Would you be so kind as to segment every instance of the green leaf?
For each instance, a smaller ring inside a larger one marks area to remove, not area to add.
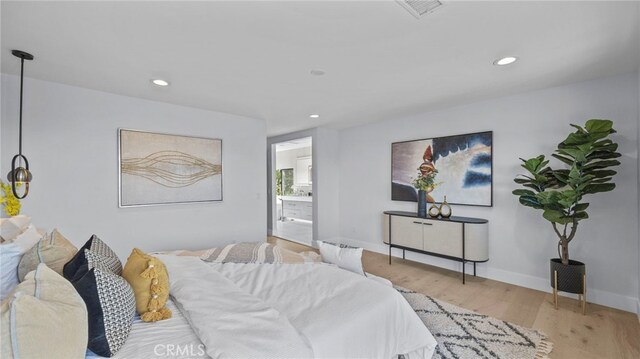
[[[544,190],[544,188],[541,188],[541,186],[535,184],[529,183],[525,184],[522,185],[525,187],[531,188],[538,192],[540,192]]]
[[[561,144],[565,146],[578,145],[590,142],[590,138],[589,134],[577,133],[572,133],[568,135],[568,136]]]
[[[584,194],[593,193],[607,192],[612,191],[616,187],[615,183],[598,183],[596,184],[591,184],[585,187]]]
[[[516,178],[515,177],[514,182],[520,184],[531,183],[531,179],[525,178]]]
[[[613,122],[609,120],[596,119],[592,119],[587,121],[585,125],[585,129],[590,133],[599,132],[604,132],[609,133],[609,131],[611,131],[613,126]]]
[[[618,173],[617,172],[613,170],[594,170],[586,172],[588,173],[596,178],[598,178],[611,177]]]
[[[577,212],[585,211],[589,206],[589,203],[579,203],[581,204],[576,204],[573,208],[574,211]]]
[[[522,196],[519,198],[519,202],[524,205],[530,207],[537,209],[542,209],[543,207],[540,203],[535,197],[527,196]]]
[[[593,184],[600,183],[606,183],[611,181],[612,179],[612,177],[607,177],[603,178],[595,179],[589,182],[590,183],[595,183]]]
[[[620,162],[617,160],[603,160],[595,162],[594,162],[587,165],[583,167],[583,171],[587,171],[595,169],[601,169],[614,166],[620,165]]]
[[[593,143],[593,147],[599,149],[599,148],[607,146],[614,143],[612,140],[608,139],[604,139],[604,140],[597,141]]]
[[[571,124],[569,125],[577,129],[579,133],[586,133],[586,130],[584,129],[580,126],[573,124]]]
[[[543,214],[544,218],[551,222],[563,224],[570,223],[573,221],[570,217],[566,217],[563,212],[555,210],[545,210]]]
[[[512,190],[512,194],[519,196],[524,196],[522,195],[531,196],[535,196],[535,193],[532,191],[524,189],[518,189],[513,191]]]
[[[523,162],[522,167],[526,169],[533,174],[537,173],[538,171],[548,164],[548,161],[545,161],[545,157],[546,156],[542,155],[537,157],[526,160],[521,159],[524,163]]]
[[[572,215],[572,218],[574,218],[579,221],[579,220],[588,219],[589,217],[587,213],[588,212],[581,211],[579,212],[577,212]]]
[[[557,151],[561,154],[565,155],[570,158],[572,158],[577,162],[585,162],[586,160],[586,155],[584,152],[577,148],[563,148],[565,149],[560,149]]]
[[[597,159],[611,159],[621,157],[621,154],[616,152],[600,151],[595,151],[585,157],[589,161],[591,161]]]

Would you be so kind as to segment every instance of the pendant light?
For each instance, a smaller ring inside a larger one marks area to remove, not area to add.
[[[11,183],[12,191],[16,198],[21,199],[25,198],[28,194],[29,190],[29,184],[32,179],[32,175],[29,169],[29,164],[27,158],[22,153],[22,115],[23,93],[24,61],[27,60],[33,60],[34,56],[28,53],[18,50],[12,50],[13,55],[21,59],[20,92],[19,115],[19,153],[13,157],[11,164],[11,171],[8,173],[7,178]],[[17,186],[20,184],[25,185],[23,195],[18,195]],[[24,167],[22,166],[24,161]]]

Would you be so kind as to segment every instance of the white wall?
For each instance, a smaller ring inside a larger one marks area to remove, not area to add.
[[[23,213],[30,215],[39,227],[51,228],[56,227],[76,245],[81,245],[94,233],[107,242],[125,261],[134,245],[146,250],[211,247],[237,241],[265,241],[266,197],[266,160],[264,154],[266,139],[266,127],[264,121],[220,113],[126,97],[26,78],[25,83],[24,131],[24,153],[29,160],[34,177],[29,196],[23,200]],[[224,202],[118,209],[117,131],[119,127],[151,131],[218,138],[223,139],[223,172]],[[9,170],[11,157],[17,152],[18,104],[19,77],[3,74],[1,79],[2,101],[0,170],[4,179]]]
[[[390,201],[390,153],[392,142],[492,130],[494,134],[494,208],[454,206],[453,215],[480,217],[490,219],[490,262],[478,266],[479,275],[503,281],[549,291],[549,258],[556,257],[556,238],[549,223],[541,217],[541,212],[521,206],[511,191],[517,187],[512,178],[525,170],[520,168],[518,157],[530,158],[539,154],[550,155],[556,146],[571,130],[570,123],[582,124],[590,118],[606,118],[614,120],[618,133],[614,138],[620,145],[621,161],[615,181],[617,185],[615,192],[591,196],[590,219],[581,223],[575,240],[570,247],[570,257],[587,263],[588,300],[635,312],[640,283],[634,276],[639,271],[638,214],[638,73],[623,75],[501,98],[343,130],[339,135],[340,156],[339,161],[339,240],[385,253],[387,249],[382,242],[382,211],[387,210],[416,211],[416,203]],[[413,253],[408,258],[458,270],[462,267],[459,263]]]

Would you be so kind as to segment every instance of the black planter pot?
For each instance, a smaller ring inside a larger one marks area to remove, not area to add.
[[[570,259],[568,265],[563,265],[560,258],[554,258],[550,260],[550,282],[552,289],[554,286],[554,272],[557,272],[558,288],[556,290],[570,293],[581,294],[585,293],[584,282],[584,276],[586,272],[586,268],[584,263]]]

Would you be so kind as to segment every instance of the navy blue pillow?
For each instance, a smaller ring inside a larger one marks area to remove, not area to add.
[[[124,344],[129,335],[136,310],[135,296],[132,289],[126,280],[100,265],[93,268],[84,265],[75,276],[75,280],[72,284],[83,299],[87,307],[89,328],[89,336],[88,349],[100,356],[109,357],[113,356]]]
[[[87,260],[85,250],[89,250],[99,256],[101,261],[109,270],[118,275],[120,275],[122,271],[122,265],[115,252],[94,234],[78,251],[71,260],[64,265],[63,272],[63,276],[67,279],[71,281],[75,278],[78,271],[89,264]]]

